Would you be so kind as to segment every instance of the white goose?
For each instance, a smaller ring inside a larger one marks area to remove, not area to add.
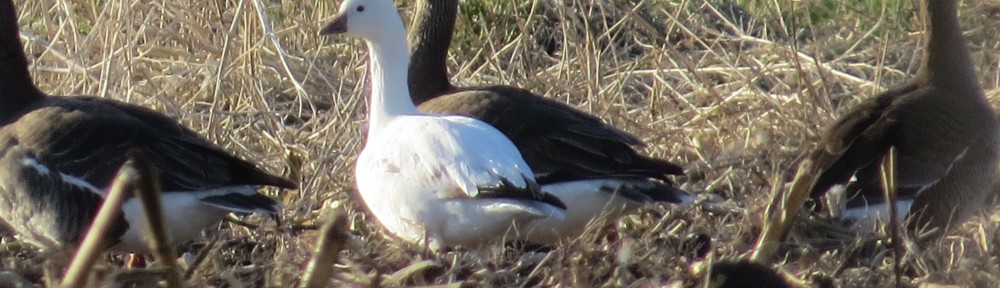
[[[477,247],[499,240],[513,227],[523,226],[540,219],[562,219],[565,207],[558,198],[542,192],[533,178],[533,173],[510,140],[493,127],[479,120],[462,116],[440,116],[420,113],[411,100],[407,84],[407,67],[409,57],[405,31],[401,18],[391,0],[349,0],[340,5],[340,11],[333,21],[320,31],[321,35],[344,34],[365,39],[369,51],[372,82],[367,143],[357,160],[356,179],[360,195],[368,209],[389,232],[402,239],[414,243],[425,244],[435,251],[454,246]]]

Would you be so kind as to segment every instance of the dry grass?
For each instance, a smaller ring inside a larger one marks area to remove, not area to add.
[[[463,84],[513,83],[591,112],[649,142],[647,153],[685,164],[688,176],[677,179],[689,192],[718,194],[722,204],[651,208],[600,228],[549,253],[503,253],[499,248],[490,255],[451,252],[436,256],[386,238],[353,197],[352,164],[361,144],[367,88],[364,47],[357,40],[318,38],[315,31],[335,12],[339,0],[280,1],[242,0],[103,1],[32,0],[19,2],[22,33],[36,80],[43,90],[60,95],[88,94],[123,100],[162,111],[239,155],[299,181],[300,191],[267,192],[285,202],[282,225],[256,215],[242,220],[262,225],[255,229],[224,223],[206,239],[216,239],[205,261],[194,269],[187,283],[193,287],[279,287],[298,283],[318,235],[319,217],[329,209],[347,210],[351,232],[361,240],[342,252],[330,285],[421,285],[466,283],[493,286],[693,286],[703,282],[694,261],[703,260],[692,244],[707,236],[713,241],[706,261],[737,257],[749,251],[761,227],[761,215],[772,187],[788,181],[805,152],[812,148],[820,130],[851,105],[891,85],[900,83],[917,68],[920,37],[915,31],[911,1],[880,1],[887,7],[829,3],[845,1],[743,1],[747,18],[724,21],[720,15],[734,15],[732,6],[694,1],[631,0],[585,1],[537,1],[465,0],[449,60],[454,80]],[[915,253],[909,283],[937,282],[979,286],[1000,281],[999,229],[990,215],[975,219],[931,249]],[[966,0],[962,8],[963,23],[988,96],[1000,102],[1000,6],[988,0]],[[848,254],[842,250],[819,252],[807,234],[794,235],[778,264],[793,277],[807,279],[835,273]],[[0,246],[0,272],[0,284],[17,275],[33,283],[55,283],[60,269],[8,235]],[[891,257],[866,268],[847,269],[835,282],[847,287],[888,286],[893,276]],[[104,281],[142,286],[152,274],[119,271],[110,259],[94,274]],[[412,4],[400,3],[407,19]]]

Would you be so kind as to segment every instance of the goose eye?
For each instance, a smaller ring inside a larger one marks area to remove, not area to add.
[[[363,6],[358,6],[356,9],[357,12],[363,12],[365,9],[365,7]]]

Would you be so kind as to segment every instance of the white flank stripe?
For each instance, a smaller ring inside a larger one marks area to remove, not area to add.
[[[857,227],[874,227],[878,223],[889,223],[889,213],[885,203],[874,203],[860,207],[845,209],[843,218],[854,222]],[[905,218],[909,212],[914,201],[913,199],[898,199],[896,202],[896,217],[901,220]]]
[[[37,171],[42,175],[48,175],[50,171],[47,167],[40,163],[35,159],[26,157],[25,157],[20,160],[22,165],[33,168]]]
[[[107,194],[105,191],[96,187],[86,180],[81,178],[60,172],[58,174],[61,181],[76,187],[82,188],[103,197]],[[23,157],[20,161],[22,165],[33,168],[42,176],[46,176],[50,175],[51,170],[46,166],[35,159],[28,157]]]
[[[174,195],[174,197],[194,197],[199,200],[207,197],[218,196],[235,193],[249,196],[258,193],[254,186],[246,185],[230,186],[212,189],[189,191],[168,191],[164,192],[165,199],[171,197],[165,197],[168,195]],[[59,180],[70,185],[81,188],[101,196],[102,198],[106,196],[106,191],[93,185],[86,180],[75,176],[59,172]],[[37,171],[42,176],[51,176],[52,170],[35,159],[28,157],[22,157],[20,163],[25,166],[29,167]],[[163,205],[169,205],[168,202]]]

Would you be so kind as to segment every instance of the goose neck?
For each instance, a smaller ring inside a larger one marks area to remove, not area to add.
[[[7,124],[13,116],[20,112],[23,108],[34,101],[41,99],[43,95],[34,85],[28,70],[28,63],[19,36],[16,11],[11,0],[0,0],[0,124]]]
[[[369,119],[369,136],[374,135],[396,116],[418,114],[417,110],[411,99],[406,84],[406,70],[409,60],[404,34],[400,33],[399,37],[387,37],[367,42],[370,56],[371,96]]]
[[[960,26],[957,15],[957,3],[953,0],[920,0],[922,16],[925,21],[925,54],[918,75],[933,81],[945,81],[949,83],[945,86],[953,86],[974,88],[978,89],[978,83],[972,63]],[[957,82],[972,82],[970,83],[955,83]]]
[[[419,104],[445,93],[452,88],[448,77],[447,66],[447,55],[450,45],[457,15],[458,5],[458,0],[444,0],[440,1],[424,0],[418,0],[416,5],[415,14],[410,26],[410,31],[408,38],[411,48],[411,63],[409,69],[408,85],[415,103]]]

